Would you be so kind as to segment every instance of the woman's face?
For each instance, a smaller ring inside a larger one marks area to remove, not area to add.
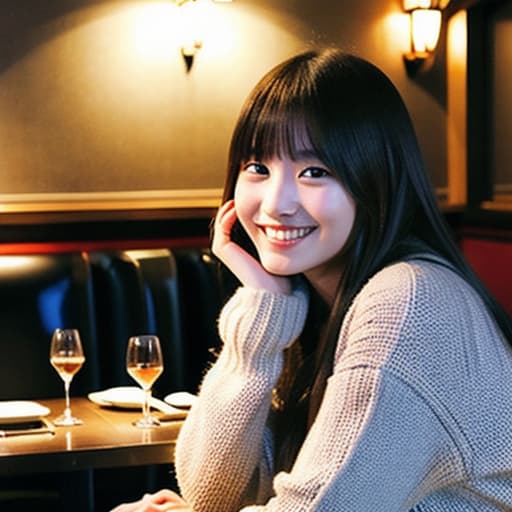
[[[296,159],[275,157],[264,161],[248,161],[242,164],[235,190],[235,205],[238,218],[257,249],[262,265],[268,272],[283,276],[304,273],[311,281],[335,273],[339,276],[341,265],[337,257],[344,246],[354,223],[355,213],[354,201],[335,176],[307,147],[297,153]]]

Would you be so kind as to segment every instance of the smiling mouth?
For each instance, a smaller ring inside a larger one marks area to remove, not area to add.
[[[298,228],[280,228],[278,229],[267,226],[262,228],[267,238],[272,241],[280,241],[291,242],[300,240],[304,238],[308,235],[315,229],[314,227]]]

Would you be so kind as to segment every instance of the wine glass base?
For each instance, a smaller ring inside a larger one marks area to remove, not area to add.
[[[133,423],[134,426],[140,428],[148,428],[157,427],[161,425],[160,421],[156,418],[152,416],[147,416],[138,420]]]
[[[53,420],[53,424],[57,426],[69,426],[82,425],[83,421],[78,418],[71,416],[62,415]]]

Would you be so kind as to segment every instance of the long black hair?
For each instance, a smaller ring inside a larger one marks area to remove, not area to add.
[[[332,366],[340,326],[351,302],[370,277],[389,263],[405,258],[423,248],[446,259],[460,275],[478,291],[506,338],[512,343],[511,318],[488,293],[463,258],[439,210],[436,198],[424,167],[410,116],[396,88],[383,72],[367,61],[334,49],[305,52],[280,64],[263,77],[247,100],[235,128],[230,147],[228,170],[224,191],[224,201],[233,197],[241,164],[252,158],[260,160],[283,154],[294,157],[299,133],[305,133],[319,159],[334,172],[356,203],[355,224],[344,249],[344,270],[339,282],[334,303],[330,308],[312,299],[306,326],[300,340],[286,354],[284,370],[275,392],[276,470],[289,469],[318,410]],[[239,223],[231,236],[254,255],[256,250]]]

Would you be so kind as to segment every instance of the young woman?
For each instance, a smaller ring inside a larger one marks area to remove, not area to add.
[[[512,510],[512,331],[510,319],[482,287],[452,241],[439,212],[423,166],[409,115],[396,89],[382,72],[362,59],[333,50],[300,54],[270,71],[255,88],[243,110],[233,135],[224,200],[214,225],[213,251],[241,283],[220,314],[219,328],[224,344],[217,360],[204,379],[198,399],[183,426],[176,449],[177,476],[183,499],[169,490],[147,496],[139,502],[118,507],[118,511],[179,510],[201,512],[389,511],[455,512]]]

